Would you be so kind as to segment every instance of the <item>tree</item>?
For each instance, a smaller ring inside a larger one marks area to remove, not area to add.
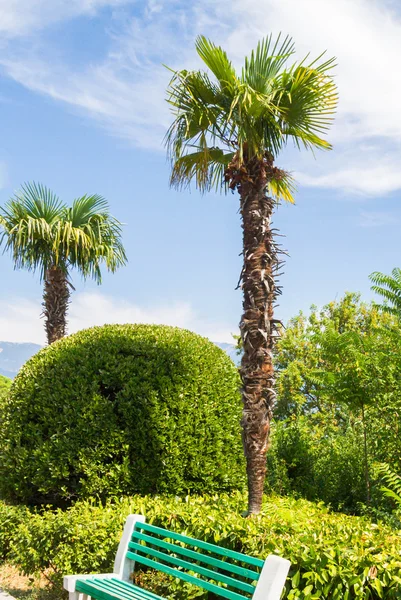
[[[172,109],[174,120],[165,138],[172,164],[171,185],[178,187],[186,186],[193,178],[202,193],[214,187],[239,192],[243,235],[243,267],[240,278],[243,291],[243,311],[240,328],[244,351],[240,371],[242,381],[243,413],[243,441],[247,464],[248,486],[248,514],[260,512],[266,468],[266,456],[272,411],[275,401],[273,358],[274,343],[279,333],[279,321],[274,318],[273,309],[281,290],[276,281],[281,262],[280,252],[271,223],[273,210],[280,200],[293,202],[294,183],[289,173],[275,166],[275,158],[288,141],[292,140],[298,148],[330,149],[330,145],[323,137],[332,120],[337,102],[337,91],[331,75],[334,59],[322,61],[320,57],[310,62],[306,59],[286,68],[286,63],[295,51],[291,38],[273,40],[271,36],[261,41],[246,62],[239,76],[223,50],[201,35],[196,41],[196,50],[214,78],[204,71],[174,71],[168,90],[168,101]]]
[[[45,186],[28,183],[0,210],[0,247],[3,242],[5,250],[10,252],[16,268],[23,268],[34,272],[39,270],[40,280],[44,283],[43,304],[43,312],[48,343],[50,344],[64,336],[67,329],[67,313],[72,287],[70,272],[74,268],[78,270],[84,279],[90,277],[100,284],[102,262],[112,272],[126,263],[126,256],[121,240],[121,223],[110,215],[107,201],[99,195],[86,195],[73,201],[72,206],[68,207]]]
[[[318,487],[311,475],[330,481],[338,474],[339,487],[330,489],[331,497],[319,497],[335,505],[339,502],[338,494],[343,493],[349,509],[356,510],[358,500],[369,503],[372,499],[371,471],[374,461],[388,462],[398,470],[401,465],[401,449],[399,425],[401,410],[401,339],[399,323],[393,316],[378,310],[376,306],[360,302],[360,295],[347,293],[340,301],[330,303],[319,311],[314,306],[308,318],[301,314],[291,320],[277,347],[276,367],[278,371],[278,402],[276,416],[280,423],[277,430],[281,438],[286,430],[301,430],[303,437],[309,445],[312,465],[301,483],[308,482],[316,491]],[[340,474],[337,456],[352,458],[354,484],[346,472]],[[283,439],[279,452],[282,457],[287,450],[286,462],[289,466],[295,459],[288,440]],[[322,456],[336,446],[341,449],[339,454],[335,452],[322,471]],[[362,486],[355,479],[360,470]],[[353,458],[348,452],[354,443]]]

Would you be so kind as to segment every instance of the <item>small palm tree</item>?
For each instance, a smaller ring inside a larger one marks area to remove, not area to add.
[[[110,215],[107,201],[98,195],[84,196],[73,201],[72,207],[68,207],[60,201],[58,197],[44,186],[28,182],[0,211],[0,247],[3,242],[5,251],[10,251],[16,268],[22,268],[39,272],[41,282],[44,282],[43,309],[47,339],[50,344],[66,335],[67,325],[66,319],[72,286],[70,278],[71,269],[76,268],[84,278],[91,277],[98,283],[102,283],[100,267],[103,262],[112,272],[126,263],[126,256],[121,240],[121,223]]]
[[[334,59],[322,61],[320,57],[311,62],[305,60],[288,67],[286,63],[295,51],[291,38],[272,40],[271,36],[261,42],[246,60],[241,74],[237,74],[223,49],[202,36],[196,39],[196,50],[211,74],[204,71],[174,71],[168,90],[168,100],[175,118],[165,138],[172,164],[171,185],[178,187],[187,186],[192,179],[203,193],[213,187],[239,191],[243,233],[243,267],[241,275],[243,294],[243,313],[240,324],[243,352],[241,367],[243,410],[243,439],[247,465],[249,497],[248,513],[260,512],[265,475],[270,421],[275,400],[273,357],[274,342],[279,333],[279,322],[274,318],[273,309],[280,290],[276,278],[282,261],[271,224],[273,210],[280,200],[293,202],[294,183],[289,173],[275,166],[275,159],[288,140],[293,140],[297,147],[329,149],[330,145],[323,137],[332,120],[337,102],[337,91],[331,75]]]
[[[386,303],[379,306],[383,311],[396,316],[396,317],[401,318],[401,268],[394,268],[390,276],[379,272],[373,272],[369,277],[374,285],[370,288],[384,299]]]

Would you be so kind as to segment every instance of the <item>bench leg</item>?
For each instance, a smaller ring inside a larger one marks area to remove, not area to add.
[[[69,592],[69,600],[91,600],[91,596],[78,592]]]

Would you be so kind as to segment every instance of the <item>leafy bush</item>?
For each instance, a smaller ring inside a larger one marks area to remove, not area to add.
[[[125,517],[130,513],[146,514],[148,522],[239,551],[264,558],[272,552],[281,555],[291,560],[292,566],[287,584],[287,598],[345,600],[355,598],[373,599],[384,598],[391,600],[401,597],[401,534],[383,525],[377,525],[364,518],[331,513],[323,505],[287,498],[271,497],[264,502],[262,514],[247,520],[237,516],[245,506],[245,498],[239,491],[229,495],[179,498],[165,497],[131,497],[115,502],[107,501],[104,507],[84,500],[65,511],[59,510],[33,514],[23,520],[14,535],[9,556],[27,575],[53,568],[50,575],[55,582],[60,582],[62,574],[110,571]],[[150,589],[167,597],[194,598],[197,592],[182,582],[148,572],[140,572],[136,577]]]
[[[4,498],[33,505],[50,503],[55,506],[65,506],[75,499],[93,496],[103,499],[111,495],[158,492],[184,494],[188,491],[209,492],[242,487],[245,469],[240,434],[241,405],[237,370],[225,353],[209,341],[191,332],[172,327],[143,325],[113,325],[89,329],[68,337],[42,350],[26,363],[15,380],[6,408],[5,417],[0,436],[6,443],[0,454],[0,485]]]
[[[357,427],[351,427],[340,429],[335,425],[328,422],[322,423],[317,414],[308,417],[301,416],[274,423],[272,430],[272,445],[267,457],[268,469],[267,488],[280,493],[298,494],[309,500],[323,500],[336,509],[353,512],[359,502],[366,502],[366,494],[363,469],[363,451],[360,442],[360,433]]]
[[[4,405],[5,401],[10,389],[12,382],[9,378],[0,375],[0,426],[1,428],[1,423],[4,418]],[[0,436],[0,444],[2,444],[2,440]]]
[[[12,382],[10,379],[4,376],[0,375],[0,399],[6,396],[11,386]]]
[[[16,531],[21,523],[25,521],[30,513],[28,509],[24,506],[12,506],[0,501],[0,561],[4,560],[9,555],[12,540],[15,538]]]

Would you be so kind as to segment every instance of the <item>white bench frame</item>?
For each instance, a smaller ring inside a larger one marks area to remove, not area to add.
[[[63,586],[69,593],[69,600],[86,600],[92,597],[75,591],[75,585],[77,580],[89,579],[95,576],[98,578],[117,578],[127,582],[131,582],[131,577],[134,570],[135,562],[126,558],[129,543],[131,539],[136,523],[139,522],[143,523],[147,519],[142,515],[132,514],[127,517],[124,528],[122,537],[119,544],[114,563],[113,573],[82,575],[68,575],[64,577]],[[291,564],[288,560],[275,555],[270,555],[266,559],[253,595],[251,600],[280,600],[280,599]]]

